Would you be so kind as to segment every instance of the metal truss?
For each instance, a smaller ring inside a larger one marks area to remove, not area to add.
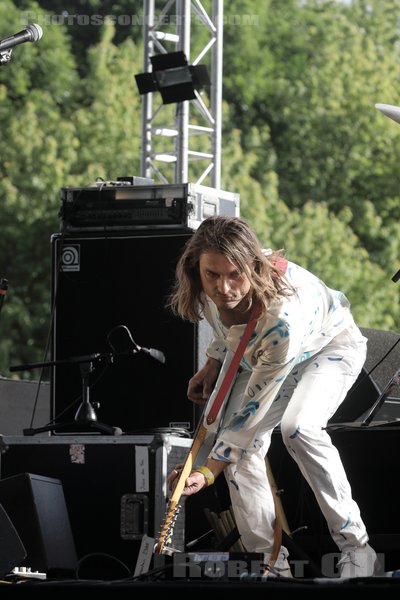
[[[155,0],[144,0],[144,23],[143,28],[144,50],[144,72],[151,72],[150,57],[158,53],[183,51],[190,65],[196,65],[206,58],[211,83],[209,96],[205,99],[203,94],[196,90],[194,100],[188,100],[170,105],[155,105],[158,96],[155,91],[142,96],[142,127],[141,176],[160,180],[164,183],[185,183],[189,181],[200,184],[204,182],[216,189],[220,189],[221,169],[221,120],[222,106],[223,0],[210,0],[211,15],[210,17],[200,0],[168,0],[160,10],[156,10]],[[191,34],[195,29],[201,33],[196,36],[196,56],[191,60]],[[207,38],[206,42],[202,44],[203,39]]]

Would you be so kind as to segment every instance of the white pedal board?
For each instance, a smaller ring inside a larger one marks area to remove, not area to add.
[[[47,578],[46,573],[42,573],[37,571],[32,571],[30,567],[15,567],[12,571],[11,573],[16,576],[21,578],[38,579],[44,580]]]

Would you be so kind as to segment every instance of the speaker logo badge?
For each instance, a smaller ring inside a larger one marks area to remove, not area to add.
[[[80,244],[70,244],[62,247],[60,261],[60,271],[67,272],[80,272]]]

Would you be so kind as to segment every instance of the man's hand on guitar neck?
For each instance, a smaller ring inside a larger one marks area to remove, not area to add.
[[[196,493],[208,485],[205,476],[201,473],[197,471],[192,471],[190,475],[186,478],[185,485],[182,492],[181,496],[188,496]],[[177,476],[178,478],[179,472],[177,475],[174,470],[171,475],[175,475],[173,482]],[[174,487],[174,483],[170,486],[171,492]]]
[[[198,467],[202,470],[193,470],[187,478],[181,496],[188,496],[196,493],[202,489],[212,484],[217,476],[225,469],[228,463],[211,459],[207,459],[205,467]],[[169,490],[172,491],[176,484],[182,468],[183,464],[178,464],[171,472],[168,476],[167,479]]]

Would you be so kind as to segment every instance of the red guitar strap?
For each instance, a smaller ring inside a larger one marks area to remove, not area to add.
[[[280,257],[280,256],[276,259],[275,264],[275,265],[277,268],[281,273],[283,275],[286,273],[288,265],[288,261],[284,257]]]
[[[220,408],[229,389],[238,368],[248,342],[255,328],[259,314],[259,310],[258,307],[254,307],[250,320],[247,324],[243,335],[239,343],[228,369],[210,410],[206,419],[208,425],[212,424],[216,419]]]

